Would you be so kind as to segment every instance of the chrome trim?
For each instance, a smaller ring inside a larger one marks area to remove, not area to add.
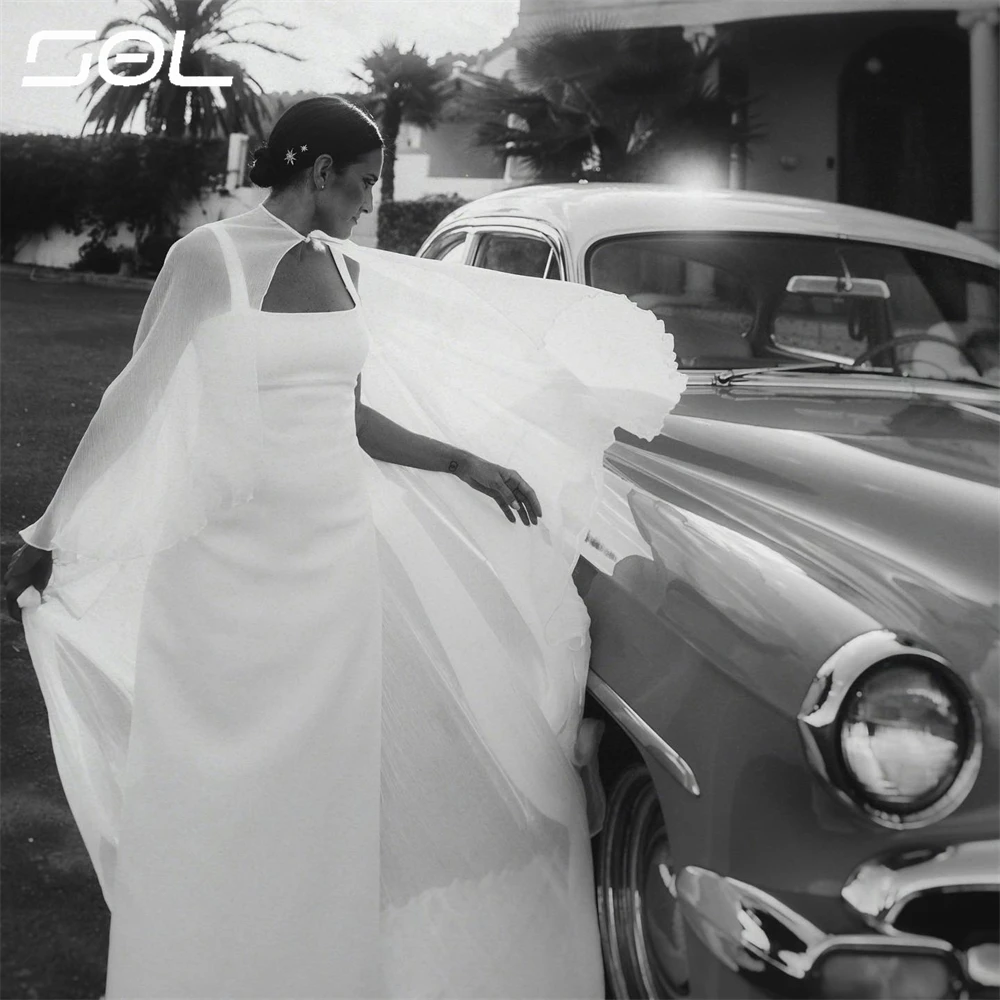
[[[879,825],[894,830],[920,828],[939,821],[957,808],[972,788],[980,768],[983,747],[980,719],[974,700],[961,680],[941,656],[917,645],[914,641],[886,630],[877,630],[856,636],[838,649],[819,669],[797,716],[800,734],[809,763],[837,797]],[[915,657],[927,661],[942,671],[961,693],[971,721],[971,746],[952,784],[940,798],[923,810],[904,816],[871,806],[856,795],[840,760],[837,719],[844,700],[853,685],[866,670],[885,659],[897,656]]]
[[[471,254],[467,252],[465,264],[476,267],[475,260],[484,237],[495,234],[503,234],[518,235],[540,240],[548,244],[555,256],[560,270],[560,280],[569,281],[564,244],[560,238],[558,231],[544,223],[531,220],[511,219],[502,219],[495,222],[474,222],[469,225],[469,247]]]
[[[988,889],[1000,892],[1000,841],[990,840],[957,844],[942,849],[912,850],[896,855],[886,856],[863,863],[850,877],[841,892],[843,900],[870,925],[881,930],[892,927],[906,905],[922,894],[935,891],[954,892]]]
[[[701,868],[690,866],[682,869],[677,878],[676,889],[686,920],[699,939],[717,959],[733,971],[766,990],[779,995],[804,997],[803,982],[815,971],[820,960],[831,952],[847,950],[884,953],[914,952],[937,955],[951,968],[953,996],[963,995],[964,984],[961,964],[950,943],[941,939],[911,934],[871,934],[829,935],[774,897],[751,885]]]
[[[828,394],[856,397],[860,394],[868,396],[880,395],[938,399],[952,404],[965,402],[973,406],[985,402],[1000,404],[1000,389],[990,385],[971,385],[915,376],[880,374],[870,369],[859,369],[831,375],[807,371],[768,376],[765,372],[776,370],[760,368],[758,374],[747,376],[726,390],[734,394],[760,395],[761,390],[779,390],[784,394],[799,393],[808,396],[818,391]],[[716,369],[689,369],[685,371],[688,382],[688,392],[694,387],[713,388],[714,372],[730,370],[721,367]],[[737,372],[746,370],[737,368]]]
[[[966,954],[966,965],[968,978],[980,986],[988,988],[1000,987],[1000,961],[998,961],[997,948],[996,943],[983,943],[969,948]]]
[[[608,684],[591,670],[588,678],[587,686],[596,699],[635,742],[652,756],[692,795],[700,797],[700,787],[689,764],[645,722]]]
[[[443,237],[450,235],[456,231],[460,231],[464,232],[467,248],[470,231],[468,224],[455,219],[455,221],[446,225],[440,225],[433,230],[425,239],[417,250],[416,257],[423,257],[426,251],[430,249],[431,245]]]
[[[471,232],[466,228],[453,226],[442,230],[434,239],[429,238],[419,247],[418,256],[429,253],[435,244],[450,241],[451,237],[460,235],[462,239],[453,241],[444,254],[450,253],[457,246],[461,244],[465,252],[463,256],[462,263],[466,261],[471,240]],[[443,255],[427,258],[434,260],[441,260]]]
[[[991,421],[995,423],[1000,423],[1000,413],[999,413],[966,403],[960,402],[952,402],[952,407],[962,412],[968,413],[974,416]]]
[[[857,868],[840,892],[844,902],[870,926],[885,933],[894,934],[894,925],[908,904],[926,893],[953,893],[988,890],[1000,894],[1000,840],[961,843],[939,849],[911,850],[870,860]],[[972,946],[964,955],[968,980],[981,987],[1000,987],[1000,969],[994,944]]]

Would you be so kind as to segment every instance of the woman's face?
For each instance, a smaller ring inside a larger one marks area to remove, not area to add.
[[[383,161],[383,151],[377,148],[349,166],[331,172],[325,187],[317,193],[317,211],[321,221],[321,228],[330,235],[342,239],[348,238],[362,214],[373,211],[372,189],[380,177]]]

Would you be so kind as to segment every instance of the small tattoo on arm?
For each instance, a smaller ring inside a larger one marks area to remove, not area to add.
[[[457,460],[452,460],[448,466],[448,473],[454,473],[458,468],[459,464]]]

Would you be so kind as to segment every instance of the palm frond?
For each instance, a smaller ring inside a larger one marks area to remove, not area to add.
[[[142,19],[150,17],[144,12],[135,20],[124,18],[118,18],[107,23],[98,34],[96,39],[79,43],[74,49],[81,49],[107,39],[119,28],[129,28],[142,27],[153,32],[167,44],[171,42],[172,36],[163,26],[161,22],[154,20],[147,23]]]
[[[261,13],[255,8],[243,5],[243,0],[143,0],[144,8],[134,19],[118,18],[108,22],[102,36],[124,28],[140,26],[153,30],[171,47],[176,30],[186,31],[184,50],[180,53],[180,72],[185,76],[233,76],[233,82],[220,101],[210,89],[171,85],[167,60],[155,78],[134,87],[109,87],[98,74],[82,87],[79,98],[87,100],[88,111],[85,127],[92,126],[99,132],[125,130],[144,112],[146,131],[168,135],[223,135],[232,131],[245,131],[262,136],[268,114],[262,86],[239,63],[226,57],[221,50],[232,44],[245,45],[301,62],[301,57],[254,38],[242,36],[242,29],[262,25],[292,30],[294,25],[252,16]],[[122,74],[137,75],[146,72],[148,64],[125,64],[116,71]],[[145,51],[134,47],[129,51]]]
[[[267,19],[259,18],[251,20],[227,25],[225,30],[238,30],[243,28],[263,26],[268,27],[274,27],[289,31],[298,31],[300,26],[284,22]],[[213,27],[213,31],[219,28]]]
[[[196,12],[199,20],[209,30],[227,16],[232,0],[201,0]]]
[[[245,46],[251,46],[257,49],[286,57],[299,62],[304,61],[302,56],[287,51],[253,39],[240,39],[233,37],[228,30],[218,30],[215,34],[225,40],[217,42],[213,39],[213,47],[220,47],[230,44],[235,44]]]
[[[148,13],[161,24],[172,32],[175,32],[180,27],[176,10],[172,8],[163,0],[142,0],[146,5]]]

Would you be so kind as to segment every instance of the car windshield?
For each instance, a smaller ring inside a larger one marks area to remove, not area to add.
[[[856,362],[862,369],[887,369],[923,378],[985,380],[999,385],[998,269],[944,255],[867,242],[773,234],[660,234],[618,236],[596,244],[586,256],[587,283],[623,294],[661,318],[674,339],[680,366],[689,369],[749,368],[788,365],[805,361]],[[835,282],[792,282],[795,276],[876,279],[885,294],[835,295]]]

